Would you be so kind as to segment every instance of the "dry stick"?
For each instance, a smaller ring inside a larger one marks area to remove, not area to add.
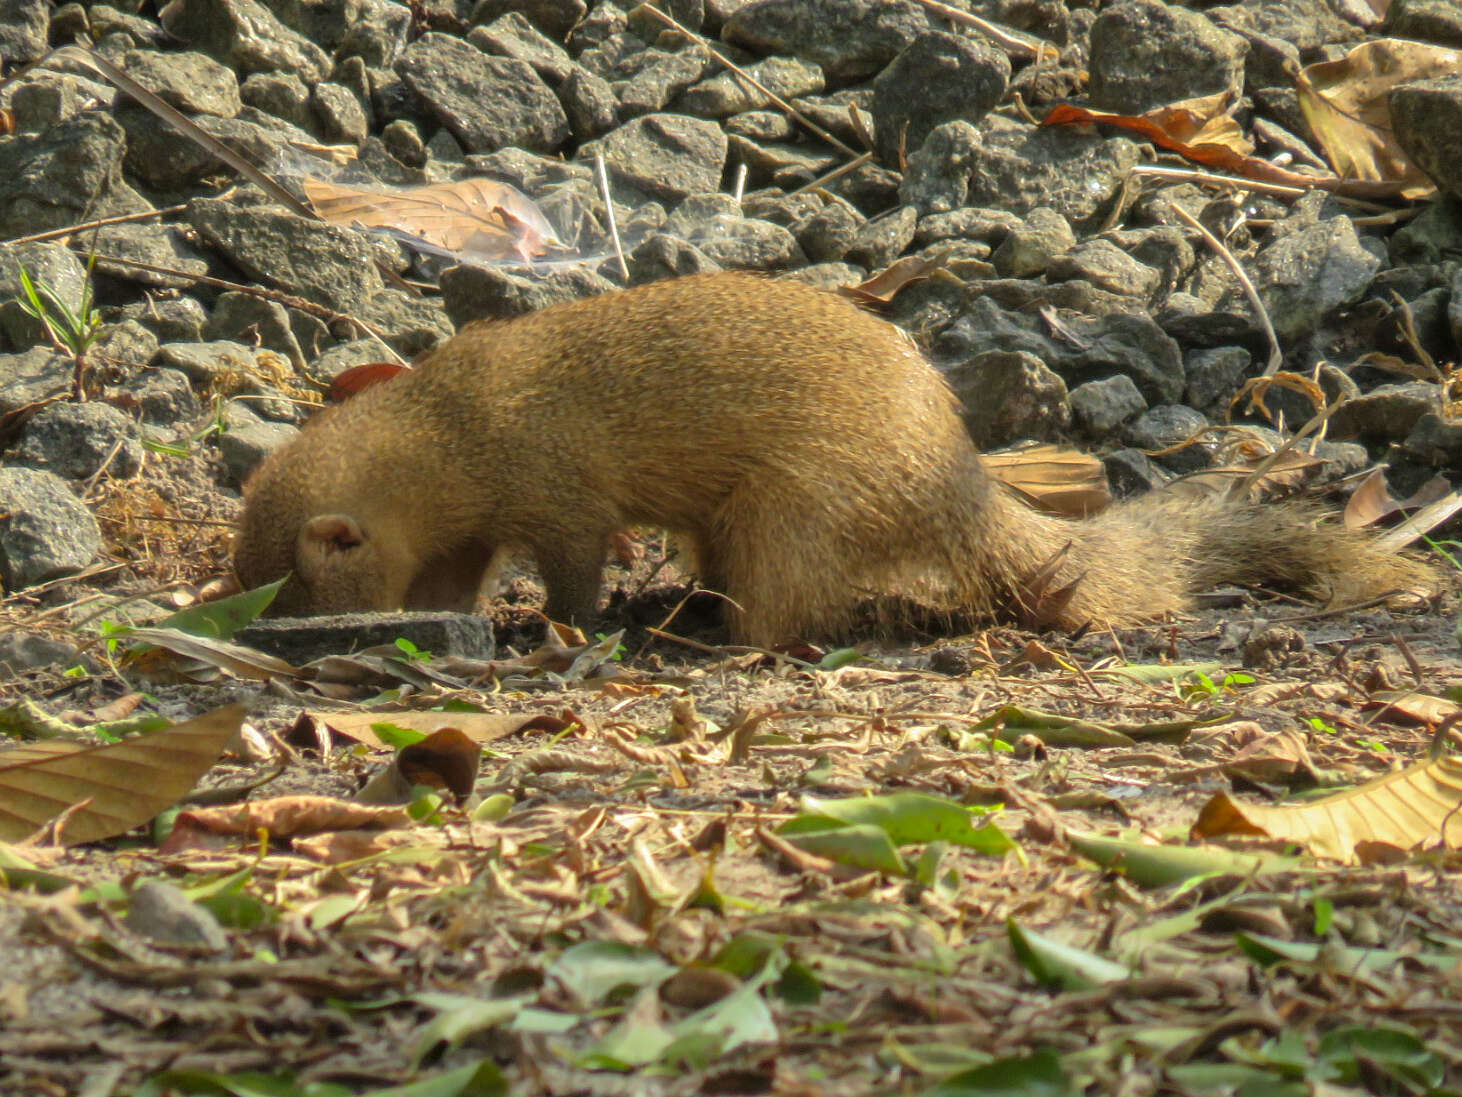
[[[382,334],[374,325],[347,314],[341,313],[297,296],[263,288],[236,283],[226,280],[173,268],[149,264],[110,255],[97,254],[96,260],[145,271],[178,277],[190,282],[243,293],[303,311],[331,323],[343,321],[354,325],[377,340],[398,364],[409,365],[400,355],[387,344]]]
[[[164,208],[92,220],[65,227],[5,240],[3,244],[16,245],[59,238],[110,225],[141,221],[182,212],[187,209],[187,203]]]
[[[1023,58],[1043,59],[1048,53],[1053,57],[1059,57],[1059,51],[1054,45],[1039,38],[1001,26],[935,0],[915,0],[920,6],[952,22],[973,28],[993,40],[1007,52]]]
[[[70,57],[98,71],[120,90],[201,146],[208,150],[294,212],[312,220],[320,220],[319,215],[269,176],[225,144],[202,129],[185,115],[139,84],[119,68],[90,49],[80,46],[66,46],[52,52],[51,57]]]
[[[739,163],[733,188],[733,196],[739,206],[743,200],[746,181],[748,173],[748,165],[743,161]]]
[[[624,280],[628,282],[630,277],[625,258],[615,216],[605,161],[602,152],[595,152],[595,171],[606,213],[607,226],[614,246],[619,269]]]
[[[772,91],[731,60],[708,44],[697,34],[651,4],[643,5],[642,10],[684,35],[688,41],[702,49],[736,76],[761,93],[814,134],[851,157],[857,157],[859,153],[826,130],[819,126],[783,98]]]
[[[1253,284],[1237,260],[1221,241],[1195,218],[1179,205],[1173,203],[1172,208],[1178,217],[1201,235],[1211,248],[1225,263],[1239,281],[1248,299],[1258,315],[1270,347],[1270,355],[1263,376],[1268,377],[1273,375],[1282,363],[1283,355],[1266,309],[1259,297]]]
[[[824,186],[849,173],[856,170],[869,162],[873,156],[872,152],[865,152],[851,161],[832,170],[803,186],[789,193],[789,197],[802,194]]]
[[[1131,173],[1174,181],[1184,181],[1224,186],[1231,188],[1269,194],[1281,197],[1299,197],[1308,192],[1307,188],[1264,182],[1191,169],[1176,168],[1159,165],[1140,165],[1131,169]]]

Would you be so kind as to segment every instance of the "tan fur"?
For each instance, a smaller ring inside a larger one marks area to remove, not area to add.
[[[632,525],[664,526],[688,534],[697,551],[701,580],[734,600],[733,633],[760,644],[836,632],[858,599],[897,590],[977,613],[1018,607],[1033,574],[1070,544],[1053,587],[1081,579],[1056,625],[1132,623],[1185,607],[1191,590],[1220,581],[1279,582],[1316,594],[1355,598],[1428,581],[1429,569],[1334,527],[1316,532],[1308,508],[1143,499],[1079,524],[1039,515],[1015,500],[984,470],[946,383],[897,329],[834,295],[796,284],[731,273],[684,278],[555,307],[511,322],[470,325],[415,369],[323,415],[262,465],[249,482],[235,563],[248,587],[292,573],[275,611],[304,613],[470,606],[488,563],[501,548],[530,551],[547,583],[549,616],[584,622],[595,612],[609,535]]]

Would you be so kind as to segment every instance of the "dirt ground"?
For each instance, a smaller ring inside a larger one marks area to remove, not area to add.
[[[133,664],[119,653],[92,675],[35,670],[0,686],[0,707],[28,701],[82,729],[128,695],[176,720],[242,701],[249,731],[203,777],[218,807],[245,800],[266,811],[232,834],[135,829],[101,843],[12,845],[48,882],[0,898],[0,1092],[9,1095],[164,1093],[874,1094],[1439,1093],[1462,1084],[1462,932],[1455,851],[1371,842],[1342,864],[1282,836],[1194,840],[1190,829],[1221,793],[1244,805],[1298,803],[1425,762],[1461,676],[1451,598],[1414,613],[1377,608],[1338,614],[1243,594],[1171,624],[1070,638],[995,628],[952,637],[904,636],[841,653],[774,655],[725,647],[687,615],[667,626],[690,643],[649,635],[680,591],[655,585],[630,601],[622,652],[579,670],[517,664],[474,682],[422,653],[401,653],[402,679],[367,675],[327,697],[308,681],[257,681],[179,658]],[[364,710],[385,723],[444,708],[485,727],[472,797],[426,817],[346,818],[364,784],[392,763],[394,753],[320,730]],[[78,638],[84,583],[44,601],[8,599],[4,623]],[[498,609],[499,642],[532,649],[535,616],[513,605]],[[186,911],[148,915],[139,896],[149,880],[179,888]],[[148,549],[160,588],[185,579],[157,544]],[[188,558],[209,567],[217,543],[201,533]],[[1133,850],[1159,851],[1176,861],[1149,867]],[[1377,808],[1357,801],[1349,825]]]

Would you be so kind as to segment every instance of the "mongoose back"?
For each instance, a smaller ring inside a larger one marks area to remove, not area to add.
[[[790,281],[726,273],[687,277],[569,303],[509,321],[470,324],[414,369],[319,416],[262,464],[248,482],[234,565],[246,587],[291,575],[273,611],[310,614],[404,608],[469,608],[497,550],[518,547],[531,554],[547,587],[550,618],[585,623],[595,615],[609,535],[634,524],[671,528],[691,539],[702,584],[729,597],[733,635],[760,644],[838,633],[859,601],[879,593],[908,593],[966,613],[1032,610],[1034,577],[1055,567],[1047,590],[1069,587],[1064,598],[1045,599],[1047,624],[1129,624],[1183,608],[1194,589],[1217,582],[1270,582],[1338,598],[1358,598],[1428,582],[1429,568],[1338,528],[1315,532],[1311,508],[1148,497],[1078,523],[1046,516],[1025,507],[984,469],[944,378],[898,329],[839,296]]]

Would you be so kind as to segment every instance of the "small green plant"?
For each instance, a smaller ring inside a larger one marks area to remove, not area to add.
[[[1256,680],[1253,676],[1239,672],[1230,673],[1223,678],[1221,682],[1216,683],[1206,674],[1195,671],[1182,686],[1183,693],[1190,700],[1203,698],[1210,699],[1234,691],[1240,687],[1253,684]]]
[[[394,642],[395,647],[402,652],[408,663],[426,663],[432,659],[432,654],[428,651],[420,649],[411,640],[399,636]]]
[[[627,647],[622,643],[618,643],[615,647],[613,653],[608,656],[608,660],[618,662],[623,660],[627,652]],[[595,639],[600,643],[605,642],[609,637],[605,634],[601,632],[595,634]]]
[[[1328,723],[1319,716],[1311,717],[1306,720],[1307,725],[1315,732],[1331,736],[1338,735],[1338,731],[1336,727]]]
[[[186,438],[171,443],[146,435],[141,437],[141,444],[150,451],[167,456],[184,457],[189,456],[196,446],[215,434],[223,434],[228,430],[224,415],[224,401],[221,394],[214,394],[212,415],[207,423]]]
[[[23,265],[19,271],[23,294],[14,300],[22,310],[40,322],[56,349],[70,356],[73,362],[73,397],[78,400],[85,399],[89,366],[89,352],[99,336],[101,321],[95,309],[91,279],[95,258],[94,253],[88,263],[80,299],[74,309],[65,303],[58,292],[47,282],[33,278]]]

